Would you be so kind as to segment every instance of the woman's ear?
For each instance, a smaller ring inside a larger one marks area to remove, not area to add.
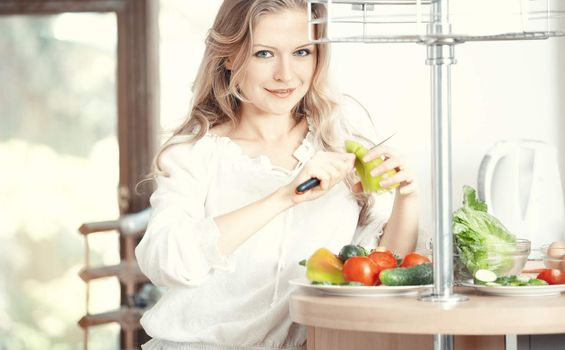
[[[232,62],[229,58],[225,58],[224,61],[224,65],[226,69],[231,71],[233,67]]]

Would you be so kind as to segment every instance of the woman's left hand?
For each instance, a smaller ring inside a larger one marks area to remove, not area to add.
[[[370,171],[371,176],[379,176],[390,170],[394,170],[397,173],[379,182],[384,189],[395,184],[400,184],[397,188],[397,193],[404,197],[415,195],[417,192],[417,185],[414,180],[414,176],[412,171],[405,161],[403,157],[399,156],[394,149],[385,145],[379,145],[369,150],[363,158],[364,163],[381,157],[384,161]]]

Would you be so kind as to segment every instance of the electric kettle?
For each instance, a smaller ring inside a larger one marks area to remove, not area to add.
[[[480,166],[478,180],[478,197],[487,204],[489,212],[500,220],[510,231],[520,238],[525,238],[531,241],[532,252],[538,252],[541,245],[560,240],[565,240],[565,213],[562,186],[559,171],[557,149],[553,146],[543,142],[534,140],[510,140],[497,142],[483,158]]]

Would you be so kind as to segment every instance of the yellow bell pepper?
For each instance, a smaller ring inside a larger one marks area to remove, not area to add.
[[[380,158],[377,158],[368,162],[363,162],[363,158],[369,150],[361,144],[352,140],[345,140],[345,148],[347,152],[355,154],[356,158],[355,163],[355,168],[359,175],[364,192],[373,192],[380,193],[394,188],[400,185],[397,183],[385,188],[380,185],[381,181],[390,177],[397,173],[395,170],[389,170],[378,176],[371,176],[370,171],[382,163],[384,160]]]

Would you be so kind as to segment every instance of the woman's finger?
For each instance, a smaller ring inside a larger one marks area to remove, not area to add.
[[[323,169],[319,169],[314,173],[313,177],[318,178],[320,181],[320,185],[317,187],[312,188],[315,190],[326,190],[329,188],[331,181],[331,176],[328,172]]]
[[[398,192],[402,195],[409,195],[415,193],[417,193],[418,189],[417,184],[413,182],[411,183],[401,187]]]
[[[342,158],[348,172],[353,169],[355,162],[356,157],[354,154],[350,153],[345,153],[343,158]]]
[[[355,158],[352,160],[349,159],[341,162],[340,161],[338,167],[340,170],[344,175],[344,176],[350,173],[354,168],[354,160]]]
[[[371,149],[367,152],[363,158],[363,162],[368,162],[375,159],[383,157],[386,158],[394,157],[396,153],[396,151],[392,148],[388,146],[384,145],[380,145]]]
[[[402,163],[403,164],[404,162],[400,159],[396,157],[392,158],[387,159],[376,167],[371,170],[370,174],[373,176],[378,176],[385,172],[393,169],[397,171],[397,172],[403,169]]]
[[[331,186],[339,180],[345,172],[340,168],[343,164],[332,164],[325,167],[325,171],[330,175],[329,182],[330,180],[330,186]]]
[[[415,180],[414,179],[410,171],[403,170],[398,172],[392,176],[385,179],[384,179],[380,182],[382,187],[387,187],[391,186],[395,184],[400,184],[401,186],[406,185],[411,183]]]

